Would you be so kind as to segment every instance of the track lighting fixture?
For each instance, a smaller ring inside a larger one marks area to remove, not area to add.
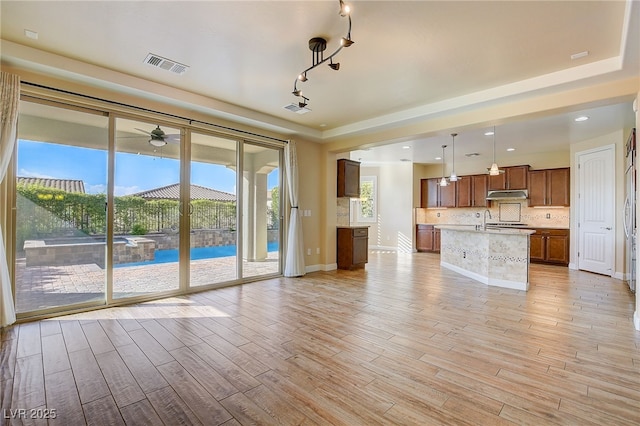
[[[342,0],[339,0],[339,16],[348,18],[348,30],[346,36],[341,38],[339,47],[331,54],[326,59],[323,54],[327,47],[327,40],[321,37],[315,37],[309,40],[309,48],[312,52],[312,65],[308,68],[300,73],[294,82],[293,95],[304,98],[304,101],[299,103],[300,105],[304,104],[306,106],[309,99],[302,96],[301,90],[297,88],[298,81],[304,82],[308,81],[307,72],[315,68],[319,65],[329,60],[329,67],[334,70],[339,70],[340,66],[339,62],[334,63],[333,58],[340,52],[342,48],[351,46],[354,42],[351,38],[351,33],[352,23],[350,14],[352,8]]]

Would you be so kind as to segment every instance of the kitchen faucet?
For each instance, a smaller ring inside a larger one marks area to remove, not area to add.
[[[488,212],[489,218],[489,219],[493,218],[491,216],[490,210],[486,209],[483,213],[483,219],[482,228],[485,232],[486,230],[486,225],[487,227],[486,220],[486,216]]]

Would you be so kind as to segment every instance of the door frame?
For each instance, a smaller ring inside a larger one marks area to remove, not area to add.
[[[613,209],[612,216],[613,216],[612,225],[612,236],[609,249],[612,254],[610,268],[611,271],[610,276],[615,277],[616,253],[616,237],[617,233],[616,224],[617,207],[616,202],[616,183],[617,179],[616,174],[616,144],[613,143],[589,149],[583,150],[575,153],[574,160],[574,175],[575,189],[572,203],[576,206],[573,222],[572,240],[571,247],[571,256],[574,261],[570,265],[571,269],[580,270],[580,261],[579,252],[581,240],[580,218],[582,209],[582,199],[580,195],[582,187],[582,183],[580,179],[580,160],[582,156],[598,152],[604,151],[608,153],[612,168],[614,172],[613,183],[611,190],[614,202],[611,208]]]

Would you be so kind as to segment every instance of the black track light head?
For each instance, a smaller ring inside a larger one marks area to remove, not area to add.
[[[294,94],[296,96],[301,96],[301,90],[297,89],[293,91],[292,94]]]
[[[331,61],[329,65],[330,68],[337,71],[340,67],[340,63],[334,63]]]
[[[303,73],[298,76],[298,80],[302,81],[303,82],[307,81],[308,80],[306,76],[306,72],[304,73]]]

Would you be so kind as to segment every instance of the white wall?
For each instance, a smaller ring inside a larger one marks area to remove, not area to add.
[[[377,176],[377,194],[378,198],[376,223],[353,223],[357,225],[369,226],[369,242],[370,248],[387,249],[397,250],[399,252],[411,252],[413,248],[413,198],[412,194],[413,182],[413,165],[409,162],[371,167],[361,166],[361,176]]]

